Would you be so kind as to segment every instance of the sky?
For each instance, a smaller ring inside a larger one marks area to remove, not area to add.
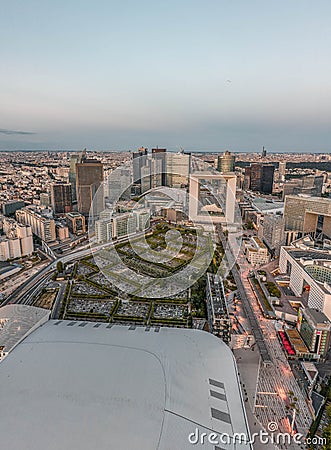
[[[50,149],[133,150],[139,146],[200,151],[260,151],[263,145],[270,151],[330,152],[331,148],[331,1],[281,0],[276,1],[254,0],[138,0],[10,0],[0,0],[0,150],[23,149]]]

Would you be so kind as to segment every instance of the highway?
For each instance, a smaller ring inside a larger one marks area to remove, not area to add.
[[[111,247],[119,243],[128,241],[133,236],[125,237],[103,244],[96,245],[91,247],[90,243],[79,249],[70,252],[70,254],[62,256],[59,258],[51,262],[30,279],[26,281],[21,285],[9,296],[2,302],[1,307],[11,303],[32,305],[35,298],[45,284],[50,280],[58,262],[65,264],[69,262],[73,262],[96,252],[101,249]],[[145,234],[145,231],[133,235],[135,239]]]
[[[92,251],[91,248],[77,250],[77,251],[51,262],[45,267],[37,273],[34,277],[30,279],[25,282],[20,286],[9,296],[3,301],[1,307],[11,303],[32,304],[33,299],[42,288],[45,283],[50,280],[52,274],[56,268],[57,263],[61,261],[63,263],[74,261],[88,255],[97,250],[104,247],[103,245],[94,248]]]

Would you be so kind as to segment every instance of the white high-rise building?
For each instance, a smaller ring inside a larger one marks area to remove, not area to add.
[[[191,158],[191,154],[175,153],[167,153],[166,160],[166,164],[167,186],[174,188],[179,188],[183,185],[187,185],[189,177],[190,172]]]
[[[0,261],[5,261],[9,259],[10,259],[10,254],[9,239],[1,239],[0,242]]]
[[[100,219],[95,221],[95,234],[96,242],[100,243],[109,241],[112,237],[112,220],[110,219]]]
[[[19,224],[12,219],[5,219],[4,224],[4,230],[7,236],[0,239],[0,260],[3,261],[19,258],[33,254],[33,240],[31,228],[29,225],[25,225]]]
[[[130,170],[118,168],[109,175],[108,180],[108,199],[110,203],[116,202],[120,199],[125,200],[130,200],[131,185],[132,181],[131,180],[131,174]]]
[[[148,229],[150,226],[150,210],[146,209],[141,209],[139,210],[135,210],[133,213],[136,219],[136,225],[137,231],[142,231]]]
[[[56,240],[56,231],[55,222],[52,218],[44,216],[37,212],[27,208],[24,208],[16,211],[16,219],[19,223],[31,226],[32,232],[46,242],[51,242]]]

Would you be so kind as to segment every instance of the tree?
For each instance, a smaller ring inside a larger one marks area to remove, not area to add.
[[[58,261],[56,266],[57,270],[59,273],[62,272],[63,272],[63,263],[60,261]]]

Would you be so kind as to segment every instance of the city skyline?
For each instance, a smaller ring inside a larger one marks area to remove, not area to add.
[[[190,445],[186,424],[191,419],[196,424],[208,423],[232,435],[240,407],[247,418],[246,427],[252,436],[262,430],[303,438],[288,445],[298,450],[312,437],[329,449],[331,378],[330,350],[331,333],[331,154],[269,154],[265,148],[258,154],[202,154],[168,153],[167,148],[140,148],[132,153],[82,152],[0,152],[0,282],[0,374],[10,417],[17,417],[23,431],[16,435],[15,449],[26,443],[26,430],[43,423],[37,442],[42,450],[56,426],[65,448],[80,448],[81,444],[72,441],[72,427],[66,425],[75,422],[81,440],[84,418],[107,405],[106,420],[100,427],[94,422],[84,439],[86,449],[90,448],[89,437],[98,448],[126,449],[128,445],[109,439],[121,427],[127,428],[128,414],[133,414],[132,422],[149,449],[159,447],[159,441],[151,441],[145,426],[146,418],[135,422],[136,411],[145,402],[148,394],[158,372],[162,387],[165,373],[173,373],[177,390],[170,386],[175,400],[171,409],[173,416],[186,420],[184,429],[169,422],[169,431],[180,429],[181,443],[171,448],[183,450],[182,441]],[[105,372],[113,377],[114,393],[105,404],[102,380]],[[42,398],[46,405],[51,401],[66,414],[50,416],[45,426]],[[188,357],[186,366],[181,369],[182,359],[177,353],[172,368],[166,356],[174,353],[174,341]],[[187,416],[182,398],[184,384],[195,395]],[[167,410],[167,395],[157,386],[161,401],[155,410],[162,418]],[[24,384],[30,365],[43,382]],[[227,356],[232,363],[235,376],[221,370]],[[188,355],[187,342],[191,342],[198,366],[192,366],[192,354]],[[42,353],[43,339],[51,339],[52,349]],[[9,421],[3,425],[3,434],[13,439]],[[198,376],[201,388],[192,387],[192,369]],[[106,349],[109,368],[104,369],[104,356],[98,347]],[[33,415],[18,414],[23,403]],[[239,447],[260,450],[266,449],[264,440],[262,445]],[[209,353],[199,351],[199,343],[206,342]],[[79,373],[69,386],[67,373]],[[161,342],[162,359],[154,359]],[[75,417],[72,411],[72,397],[78,406]],[[15,372],[17,389],[9,375]],[[94,405],[87,416],[85,405]],[[237,392],[237,401],[231,399],[231,392]],[[115,412],[110,423],[108,414],[110,410]],[[130,374],[122,360],[129,361]],[[153,375],[149,381],[149,359]],[[142,378],[136,388],[138,370]],[[37,346],[32,353],[30,346],[34,341]],[[110,356],[108,346],[116,350]],[[138,355],[126,353],[132,348]],[[128,381],[133,390],[127,392]]]
[[[166,7],[146,0],[138,4],[130,1],[123,4],[101,1],[95,4],[77,2],[49,4],[34,1],[25,4],[15,1],[6,6],[0,19],[0,35],[4,44],[0,53],[5,64],[0,79],[3,90],[0,111],[0,150],[36,150],[81,149],[127,151],[143,145],[149,148],[157,145],[173,150],[183,147],[189,151],[259,151],[264,144],[270,152],[330,152],[331,91],[329,51],[331,36],[328,20],[331,7],[328,1],[319,2],[318,8],[306,1],[288,3],[283,1],[273,5],[260,1],[228,3],[210,0],[202,3],[197,1],[169,2]]]

